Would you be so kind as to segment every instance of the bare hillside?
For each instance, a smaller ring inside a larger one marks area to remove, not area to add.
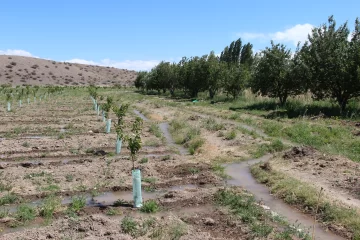
[[[113,85],[117,84],[129,86],[133,85],[136,76],[136,72],[130,70],[107,67],[60,62],[36,58],[17,56],[0,55],[0,84],[9,83],[14,86],[27,84],[34,85],[68,85],[79,86],[92,84],[99,85]]]

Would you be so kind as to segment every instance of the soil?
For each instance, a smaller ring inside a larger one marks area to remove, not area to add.
[[[75,64],[73,63],[59,62],[36,58],[29,57],[15,56],[0,55],[0,80],[1,83],[8,83],[14,85],[12,86],[25,84],[30,85],[50,85],[73,86],[85,86],[91,84],[106,86],[111,86],[117,84],[124,86],[132,86],[135,80],[137,73],[129,70],[110,67],[106,67],[91,65]]]
[[[360,164],[339,156],[330,156],[323,154],[311,147],[295,147],[284,154],[282,158],[277,158],[273,160],[271,165],[274,169],[282,171],[302,181],[305,181],[318,188],[323,187],[328,195],[330,195],[333,200],[339,201],[347,205],[360,208]]]
[[[135,164],[141,170],[143,182],[143,192],[167,192],[156,199],[161,207],[161,212],[150,215],[156,219],[154,226],[141,236],[136,236],[137,239],[149,239],[150,234],[160,230],[167,233],[176,226],[186,226],[182,239],[253,239],[249,225],[241,221],[225,210],[215,205],[213,201],[213,194],[224,187],[225,182],[213,172],[214,163],[240,161],[250,158],[253,150],[260,144],[268,142],[262,138],[255,138],[237,131],[235,139],[227,140],[219,133],[236,129],[236,122],[198,112],[194,113],[186,108],[180,110],[169,107],[157,106],[145,101],[135,102],[125,121],[130,122],[135,117],[134,109],[145,109],[148,114],[144,113],[149,119],[145,121],[142,133],[142,148]],[[130,192],[132,188],[131,168],[133,164],[130,160],[126,142],[122,145],[121,155],[114,155],[116,135],[113,128],[110,134],[103,133],[105,125],[93,110],[91,101],[87,95],[66,97],[56,96],[49,100],[28,105],[9,113],[0,109],[0,187],[5,186],[24,201],[42,200],[46,196],[52,194],[69,198],[87,193],[89,195],[96,191],[108,191],[116,196],[114,192],[125,191]],[[125,234],[120,223],[125,216],[132,216],[138,224],[142,224],[149,216],[127,206],[116,207],[99,203],[99,206],[89,205],[82,210],[76,220],[61,212],[57,213],[53,222],[45,227],[39,219],[22,228],[16,228],[12,234],[6,218],[2,218],[0,224],[0,239],[135,239],[131,234]],[[151,124],[169,123],[174,119],[182,119],[191,125],[201,127],[201,136],[206,143],[196,151],[194,155],[182,155],[172,148],[170,144],[150,131]],[[305,159],[310,160],[319,154],[315,151],[299,149],[289,155],[284,161],[288,162],[289,170],[308,173],[309,169],[297,165]],[[211,131],[204,128],[204,124],[209,117],[213,117],[216,121],[223,123],[224,129],[217,131]],[[353,195],[356,190],[355,180],[352,179],[342,188]],[[323,174],[311,175],[317,179],[322,179],[328,169],[332,169],[329,164],[324,167],[314,164],[317,168],[321,168]],[[121,212],[115,216],[106,215],[110,208]],[[353,164],[347,163],[342,169],[355,169]],[[8,191],[0,191],[0,197],[5,196]],[[325,159],[323,164],[336,162]],[[109,117],[116,120],[114,113]],[[5,207],[17,207],[16,204]],[[340,164],[333,167],[339,169]]]

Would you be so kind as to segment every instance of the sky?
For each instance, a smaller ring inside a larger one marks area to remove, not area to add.
[[[2,0],[0,6],[0,54],[5,54],[38,57],[51,60],[93,64],[138,70],[149,70],[161,61],[177,62],[184,56],[199,56],[214,51],[217,55],[234,40],[241,38],[244,43],[249,42],[253,44],[254,51],[259,51],[270,45],[270,40],[286,44],[289,48],[294,49],[298,41],[304,42],[312,28],[327,22],[329,16],[333,14],[339,26],[348,20],[350,30],[353,31],[355,18],[360,16],[360,0],[337,1],[333,0],[271,1],[209,0],[184,0],[180,1],[166,0],[112,0],[96,0],[63,0],[59,1],[45,0]]]

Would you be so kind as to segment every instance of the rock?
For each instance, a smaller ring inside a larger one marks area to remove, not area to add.
[[[204,220],[204,224],[208,226],[214,226],[215,224],[215,220],[214,220],[211,218],[205,218]]]
[[[266,163],[261,164],[259,167],[264,170],[267,171],[271,171],[271,167],[269,162],[264,162]]]
[[[270,207],[269,207],[265,205],[259,205],[265,210],[270,210]]]
[[[166,198],[173,198],[174,196],[175,195],[171,192],[169,193],[167,193],[163,196]]]
[[[46,237],[48,239],[53,239],[54,238],[53,234],[49,233],[48,233]]]
[[[21,166],[27,168],[33,167],[33,163],[27,162],[23,162],[25,163],[21,163]]]
[[[107,153],[103,150],[96,150],[98,151],[94,151],[94,155],[99,156],[105,156]]]
[[[0,163],[0,169],[4,169],[7,168],[7,164],[5,163]]]

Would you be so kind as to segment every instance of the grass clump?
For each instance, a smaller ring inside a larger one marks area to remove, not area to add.
[[[200,137],[195,137],[197,138],[193,139],[184,146],[188,146],[190,154],[193,155],[194,155],[197,150],[205,143],[205,139],[204,139]]]
[[[271,153],[280,152],[286,149],[288,147],[282,143],[283,142],[277,139],[278,140],[274,140],[269,144],[261,144],[257,146],[256,150],[252,152],[252,157],[255,158],[259,158],[263,156],[267,153]]]
[[[77,213],[75,212],[77,212],[81,211],[86,205],[86,198],[83,196],[76,196],[72,198],[72,201],[68,209],[69,211]]]
[[[149,128],[149,132],[153,134],[158,138],[161,138],[162,137],[162,133],[158,125],[154,123],[152,123]]]
[[[141,212],[148,213],[154,213],[158,211],[159,209],[159,207],[156,201],[154,200],[151,200],[144,202],[142,207],[140,209]]]
[[[145,182],[152,184],[154,184],[155,183],[157,179],[153,177],[148,177],[150,178],[143,178],[142,181]]]
[[[140,160],[140,164],[148,163],[148,158],[145,157]]]
[[[19,201],[19,197],[14,194],[10,192],[11,193],[8,193],[2,197],[0,199],[0,206],[8,204],[13,204]]]
[[[266,183],[270,188],[271,192],[283,200],[287,203],[292,205],[301,206],[310,213],[313,214],[318,203],[318,191],[314,188],[305,183],[279,172],[273,170],[269,171],[262,170],[257,163],[251,169],[252,174],[256,177],[259,182]],[[360,239],[360,214],[354,209],[350,209],[331,203],[325,199],[320,199],[317,215],[317,220],[331,224],[340,225],[354,234],[352,239]]]
[[[36,210],[32,207],[24,204],[19,206],[15,214],[15,216],[16,220],[20,222],[25,223],[32,220],[36,217]]]
[[[179,144],[183,144],[184,146],[189,148],[191,154],[194,154],[196,150],[202,146],[204,144],[205,140],[200,137],[201,132],[199,127],[194,127],[187,124],[185,120],[177,119],[170,121],[170,132],[172,135],[175,141],[175,143]]]
[[[206,129],[210,131],[216,131],[223,130],[225,127],[223,123],[219,123],[213,118],[208,118],[204,121],[202,126]]]
[[[215,173],[216,174],[222,178],[224,179],[228,179],[230,177],[226,174],[225,169],[225,167],[219,163],[215,163],[214,165],[213,163],[212,169]]]
[[[53,195],[49,195],[44,201],[41,207],[40,208],[40,215],[42,216],[46,219],[51,219],[53,216],[56,210],[61,207],[61,199]]]
[[[224,136],[226,140],[231,140],[235,139],[237,135],[236,130],[232,129],[234,130],[232,130],[226,133],[225,134]]]
[[[121,222],[121,228],[123,232],[132,236],[135,237],[137,232],[138,226],[137,222],[131,217],[127,216],[123,218]]]

